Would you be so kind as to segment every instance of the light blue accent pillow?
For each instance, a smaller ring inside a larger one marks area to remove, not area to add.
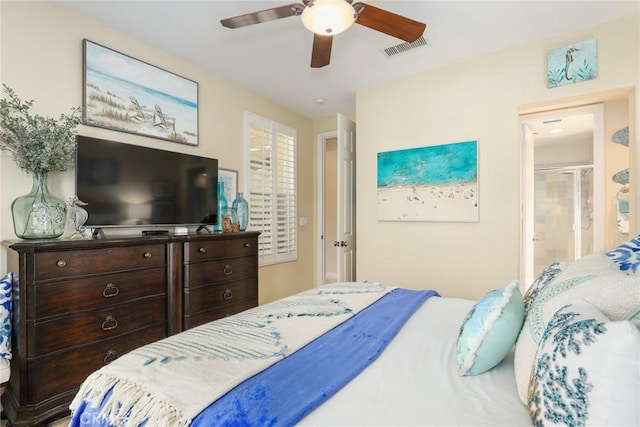
[[[11,322],[12,300],[12,273],[7,273],[0,281],[0,358],[11,359]]]
[[[476,303],[467,315],[460,329],[457,341],[456,354],[460,375],[478,375],[491,369],[501,362],[515,343],[518,336],[524,320],[524,304],[518,281],[513,280],[506,288],[491,291]]]
[[[640,331],[629,321],[612,321],[594,306],[581,299],[558,310],[549,322],[538,347],[528,390],[528,406],[533,426],[640,426],[640,410],[637,405],[640,400]]]
[[[605,253],[607,257],[611,259],[618,267],[622,271],[630,275],[635,274],[640,276],[640,235],[636,237],[612,250]]]

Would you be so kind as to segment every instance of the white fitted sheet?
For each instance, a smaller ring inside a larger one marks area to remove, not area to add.
[[[298,425],[313,426],[484,426],[531,426],[527,410],[517,396],[513,363],[513,352],[495,368],[486,373],[477,376],[465,377],[459,375],[455,355],[456,339],[463,320],[474,301],[461,299],[432,297],[428,300],[409,320],[380,356],[362,373],[341,390],[304,418]]]

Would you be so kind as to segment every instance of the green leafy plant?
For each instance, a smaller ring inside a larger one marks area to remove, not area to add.
[[[4,84],[2,85],[7,97],[0,100],[0,149],[10,152],[19,168],[29,173],[38,174],[66,171],[74,166],[76,154],[76,128],[81,122],[79,107],[72,108],[71,115],[61,114],[58,120],[41,116],[37,114],[31,114],[30,110],[34,101],[22,101],[11,88]]]

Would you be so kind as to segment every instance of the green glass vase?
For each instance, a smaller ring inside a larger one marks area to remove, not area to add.
[[[249,209],[247,200],[243,196],[243,192],[238,192],[236,199],[233,200],[232,206],[236,211],[239,222],[240,231],[244,231],[247,229],[249,217]]]
[[[66,205],[64,201],[53,195],[49,191],[47,184],[47,173],[37,173],[33,175],[33,185],[31,191],[27,194],[19,197],[14,200],[11,207],[15,234],[22,239],[51,239],[59,237],[65,232],[66,226]]]

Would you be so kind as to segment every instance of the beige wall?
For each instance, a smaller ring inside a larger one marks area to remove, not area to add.
[[[620,88],[634,89],[640,83],[638,14],[618,21],[456,65],[423,73],[410,78],[362,90],[357,95],[357,115],[358,139],[368,143],[358,144],[357,200],[358,264],[357,279],[378,281],[411,288],[433,288],[448,296],[479,297],[489,290],[503,286],[519,276],[520,230],[520,149],[519,116],[525,106],[559,103],[564,99]],[[479,191],[480,221],[476,223],[381,222],[376,221],[376,154],[382,151],[473,140],[479,140]],[[599,75],[596,80],[550,89],[546,88],[546,51],[593,37],[597,38]],[[637,122],[637,99],[631,94],[634,109],[632,118]],[[632,126],[632,141],[638,137],[635,122]],[[636,173],[632,178],[637,188],[639,183]],[[636,155],[633,161],[638,167],[639,161]]]
[[[567,141],[559,140],[554,140],[552,144],[535,145],[534,160],[536,168],[544,168],[565,166],[572,165],[583,165],[592,164],[593,160],[592,147],[593,143],[593,139],[592,135],[578,135]]]
[[[606,146],[605,155],[605,200],[606,244],[606,248],[612,248],[628,240],[631,236],[619,232],[617,226],[617,195],[622,186],[611,179],[616,172],[629,167],[630,163],[630,149],[619,144],[613,143],[611,138],[616,131],[629,125],[629,105],[628,100],[623,99],[605,103],[606,114],[605,133],[605,142]]]
[[[34,99],[36,113],[55,117],[82,103],[82,38],[88,39],[193,80],[199,82],[199,120],[200,146],[194,147],[86,126],[81,127],[80,133],[119,141],[218,158],[221,167],[239,170],[242,178],[243,111],[248,110],[296,129],[298,138],[298,202],[299,216],[314,217],[314,175],[306,172],[314,168],[314,123],[309,119],[168,54],[47,2],[4,2],[0,3],[1,32],[1,81],[11,87],[24,99]],[[313,283],[314,254],[312,226],[299,228],[299,256],[297,261],[260,269],[260,303],[266,302],[311,287]],[[10,157],[4,154],[0,156],[0,240],[15,239],[9,205],[18,196],[28,192],[31,187],[31,177],[18,170]],[[62,174],[55,174],[50,178],[51,190],[65,199],[74,194],[74,176],[72,171]],[[1,251],[0,270],[4,270],[6,253]]]

